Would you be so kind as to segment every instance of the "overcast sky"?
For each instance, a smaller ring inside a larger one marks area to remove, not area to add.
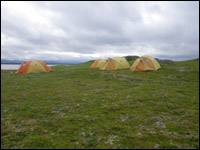
[[[104,1],[94,2],[96,1],[85,2],[70,2],[64,1],[56,2],[29,2],[7,2],[1,2],[1,59],[39,60],[79,60],[83,61],[116,56],[139,55],[148,55],[159,58],[177,60],[185,60],[199,57],[199,2],[146,2],[138,2],[124,1],[126,2],[112,1],[108,2]]]

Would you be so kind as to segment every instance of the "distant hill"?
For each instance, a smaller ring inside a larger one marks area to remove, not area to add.
[[[133,55],[135,56],[125,56],[126,60],[129,61],[137,59],[139,56]]]
[[[13,60],[1,59],[1,65],[2,63],[5,64],[10,64],[15,63],[20,64],[24,61],[20,60]]]
[[[173,63],[175,61],[168,59],[161,59],[155,58],[158,62],[167,63]]]
[[[140,56],[133,55],[135,56],[124,56],[127,60],[128,61],[134,60],[138,58]],[[167,59],[161,59],[155,58],[156,60],[160,62],[169,63],[173,62],[173,60]]]
[[[59,61],[47,60],[49,61],[45,61],[45,63],[50,64],[76,64],[83,63],[83,61]]]
[[[57,61],[53,60],[46,60],[46,61],[44,60],[45,63],[50,64],[79,64],[85,62],[83,61],[76,61],[78,60],[74,61],[70,61],[64,60],[66,61],[61,60]],[[1,59],[1,64],[20,64],[25,61],[29,61],[27,60],[15,60]],[[155,58],[157,61],[165,63],[171,63],[175,61],[168,59],[163,59]],[[140,56],[132,55],[134,56],[123,56],[128,60],[126,61],[131,61],[136,59]],[[196,59],[192,59],[190,60],[199,61],[199,58],[194,58]],[[95,60],[91,60],[89,61],[93,61]]]
[[[199,58],[197,58],[195,59],[192,60],[199,61]]]

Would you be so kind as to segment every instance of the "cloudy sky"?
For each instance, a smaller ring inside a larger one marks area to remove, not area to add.
[[[183,60],[199,57],[199,2],[135,2],[127,1],[123,2],[115,1],[109,1],[71,2],[64,1],[56,2],[44,2],[40,1],[36,2],[7,2],[5,1],[1,3],[1,59],[39,60],[68,60],[66,61],[77,60],[86,61],[101,58],[106,58],[116,56],[139,55],[148,55],[162,59]]]

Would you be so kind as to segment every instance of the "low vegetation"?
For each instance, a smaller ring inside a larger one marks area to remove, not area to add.
[[[14,71],[1,70],[1,149],[10,148],[24,149],[29,148],[33,149],[38,148],[48,148],[52,149],[57,148],[71,148],[75,149],[86,148],[119,148],[123,149],[144,148],[156,148],[161,149],[185,148],[190,149],[199,148],[199,61],[191,60],[192,61],[173,62],[167,63],[161,61],[161,69],[155,72],[151,71],[147,72],[133,72],[129,70],[105,71],[89,68],[92,62],[68,66],[62,65],[51,67],[54,71],[50,73],[30,74],[14,74]],[[133,60],[128,62],[132,64]]]

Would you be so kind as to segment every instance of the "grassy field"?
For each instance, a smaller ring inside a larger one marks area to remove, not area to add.
[[[33,148],[58,148],[72,149],[87,148],[112,148],[130,149],[137,148],[161,148],[165,149],[180,148],[199,148],[199,61],[182,61],[184,62],[161,63],[161,69],[156,72],[151,71],[147,72],[133,72],[129,70],[105,71],[89,68],[92,62],[68,66],[63,65],[51,67],[54,71],[50,73],[30,74],[14,74],[13,71],[1,71],[1,148],[16,148],[20,149]],[[132,64],[133,60],[128,63]]]

